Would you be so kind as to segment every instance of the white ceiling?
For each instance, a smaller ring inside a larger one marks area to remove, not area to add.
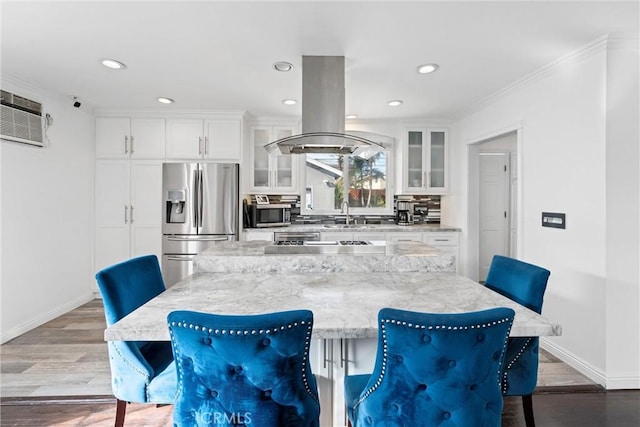
[[[638,2],[555,2],[473,1],[469,2],[317,1],[238,1],[162,2],[52,1],[2,1],[1,72],[42,88],[69,96],[77,95],[84,105],[99,109],[157,110],[246,110],[255,115],[268,116],[301,115],[300,105],[284,106],[281,99],[301,99],[301,64],[303,55],[344,55],[346,59],[346,113],[356,113],[363,119],[400,118],[453,118],[482,99],[607,33],[638,34]],[[108,70],[100,64],[100,58],[114,58],[127,64],[125,71]],[[417,75],[415,66],[431,62],[441,65],[433,75]],[[278,73],[272,69],[273,62],[287,60],[297,67],[290,73]],[[174,98],[177,103],[164,107],[155,100],[159,95]],[[391,99],[403,99],[404,105],[392,109],[385,105]]]

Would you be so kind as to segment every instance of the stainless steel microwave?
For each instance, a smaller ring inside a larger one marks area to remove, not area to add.
[[[270,227],[287,226],[291,224],[291,205],[283,204],[253,204],[248,206],[249,214],[249,226],[253,228]]]

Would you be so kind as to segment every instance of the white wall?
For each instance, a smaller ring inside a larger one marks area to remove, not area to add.
[[[640,335],[637,325],[614,337],[608,335],[607,314],[612,308],[606,302],[609,285],[607,263],[608,248],[616,244],[607,234],[607,194],[609,188],[606,158],[608,151],[606,111],[607,99],[607,40],[603,39],[557,61],[525,81],[521,82],[457,122],[452,133],[451,170],[462,171],[452,182],[452,197],[448,198],[449,210],[458,213],[448,218],[449,222],[466,229],[469,222],[473,222],[477,214],[467,209],[468,190],[467,186],[468,144],[500,133],[505,129],[520,128],[519,164],[520,168],[520,190],[518,235],[520,239],[518,258],[546,267],[551,271],[542,314],[563,325],[563,336],[545,341],[563,359],[604,385],[606,380],[610,347],[624,337],[626,345],[637,345]],[[541,227],[541,211],[562,212],[567,216],[567,230]],[[637,304],[623,301],[618,296],[618,311],[629,316],[637,316]],[[635,283],[631,286],[637,292],[638,280],[624,273],[625,277]],[[638,179],[628,184],[637,195]],[[640,377],[640,369],[626,371],[631,376]],[[471,249],[463,243],[464,250],[471,256]],[[638,233],[634,233],[636,246]],[[463,232],[462,239],[469,239]]]
[[[640,116],[639,99],[640,90],[638,40],[631,41],[611,39],[607,55],[607,80],[606,171],[607,187],[606,210],[607,221],[606,288],[606,360],[607,388],[640,388],[640,300],[640,265],[638,261],[640,250],[640,223],[640,199],[637,191],[640,181],[639,145],[640,133],[638,121]],[[635,339],[629,339],[629,331],[635,331]]]
[[[3,75],[2,88],[41,102],[54,121],[48,132],[51,145],[43,148],[5,141],[1,141],[1,185],[2,223],[0,292],[1,296],[1,343],[11,339],[92,299],[95,286],[92,268],[93,145],[93,116],[80,109],[74,108],[68,98],[48,93]]]

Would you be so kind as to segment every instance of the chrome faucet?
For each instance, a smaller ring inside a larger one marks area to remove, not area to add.
[[[342,202],[341,209],[341,213],[345,213],[345,205],[346,207],[346,225],[349,225],[350,223],[349,208],[349,204],[346,200]]]

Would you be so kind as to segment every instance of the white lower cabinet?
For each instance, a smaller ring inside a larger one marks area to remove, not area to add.
[[[454,255],[456,260],[456,272],[459,271],[459,233],[455,232],[429,232],[424,234],[423,242],[440,250],[445,253]]]
[[[388,241],[392,242],[405,241],[414,241],[423,242],[423,233],[415,232],[390,232],[386,233]]]
[[[377,338],[368,339],[318,339],[312,340],[310,351],[310,357],[312,368],[318,387],[321,407],[320,426],[328,426],[341,427],[347,425],[347,417],[344,396],[344,379],[345,375],[364,374],[370,374],[373,370],[377,349]]]
[[[95,271],[136,256],[154,254],[161,258],[161,217],[162,161],[97,160],[96,162],[95,193],[96,230]]]

